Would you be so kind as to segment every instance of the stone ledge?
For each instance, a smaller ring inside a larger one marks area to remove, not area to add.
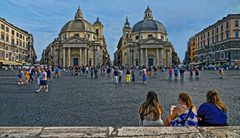
[[[117,137],[147,137],[174,138],[206,138],[204,137],[213,138],[217,137],[222,138],[236,138],[240,137],[240,126],[227,126],[225,127],[197,127],[199,128],[191,127],[0,127],[0,137],[4,137],[29,138],[39,138],[37,137],[46,138],[55,137],[59,138],[72,137],[76,138],[79,137]]]

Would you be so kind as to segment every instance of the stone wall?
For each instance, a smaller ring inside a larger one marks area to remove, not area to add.
[[[0,127],[0,137],[23,137],[21,138],[36,137],[46,138],[53,137],[75,137],[73,138],[80,137],[145,137],[150,138],[154,137],[158,137],[163,138],[161,137],[172,138],[213,138],[217,137],[218,138],[225,138],[223,137],[232,138],[240,138],[240,126],[228,126],[226,127],[201,127],[197,128],[193,127],[174,127],[176,128],[170,127]]]

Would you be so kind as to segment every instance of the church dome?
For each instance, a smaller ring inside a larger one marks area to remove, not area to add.
[[[137,23],[133,26],[132,32],[148,31],[158,31],[165,32],[166,34],[166,29],[164,25],[158,21],[151,19],[145,19]]]
[[[92,24],[87,21],[83,19],[81,10],[80,9],[79,7],[75,16],[75,19],[68,22],[62,27],[61,32],[61,33],[68,32],[94,32],[94,29]]]
[[[153,19],[152,12],[150,8],[148,7],[145,11],[145,13],[144,20],[138,22],[133,26],[132,31],[133,32],[148,31],[160,31],[165,33],[167,32],[165,26],[160,22]]]

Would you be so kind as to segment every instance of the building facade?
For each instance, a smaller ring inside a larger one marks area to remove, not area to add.
[[[114,63],[117,65],[121,65],[126,67],[137,66],[163,66],[168,67],[178,63],[178,57],[174,57],[178,55],[174,51],[173,46],[169,41],[168,43],[167,32],[165,27],[160,21],[154,20],[151,9],[148,7],[145,11],[144,19],[138,22],[131,28],[127,17],[124,26],[122,30],[122,35],[119,41],[117,46],[117,50],[114,54]],[[177,61],[173,61],[173,59],[177,60]]]
[[[188,42],[187,50],[185,54],[184,63],[185,64],[194,64],[195,62],[196,54],[196,50],[195,37],[191,37]]]
[[[206,28],[194,36],[195,40],[196,48],[196,57],[195,59],[197,64],[201,64],[208,65],[210,64],[215,65],[233,65],[240,64],[240,14],[229,14],[229,15],[218,21],[212,25]]]
[[[96,21],[93,25],[84,19],[80,8],[78,8],[74,19],[66,23],[62,28],[58,37],[43,51],[42,56],[41,63],[46,64],[52,64],[57,65],[61,67],[67,67],[76,65],[85,66],[99,66],[109,64],[110,60],[109,55],[107,51],[107,47],[103,33],[103,26],[98,17]]]
[[[33,45],[34,44],[33,37],[33,36],[26,31],[23,30],[6,21],[5,19],[1,18],[0,19],[0,36],[1,34],[0,41],[0,65],[22,65],[27,63],[30,64],[34,64],[37,58]]]

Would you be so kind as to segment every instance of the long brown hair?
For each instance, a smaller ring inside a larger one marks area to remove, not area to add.
[[[225,112],[229,111],[228,110],[227,107],[224,103],[220,101],[220,99],[216,90],[212,90],[208,91],[206,98],[207,96],[207,102],[214,104],[216,107]]]
[[[179,99],[180,99],[184,102],[185,102],[188,108],[191,108],[193,106],[192,101],[190,97],[187,93],[180,93],[179,95]]]
[[[163,109],[158,100],[157,95],[154,91],[149,91],[147,97],[146,102],[143,103],[141,107],[139,113],[140,111],[140,115],[141,119],[143,119],[145,115],[146,115],[153,111],[154,115],[154,120],[160,119],[159,118],[161,114],[162,116],[163,110]],[[153,110],[151,109],[154,108]]]

